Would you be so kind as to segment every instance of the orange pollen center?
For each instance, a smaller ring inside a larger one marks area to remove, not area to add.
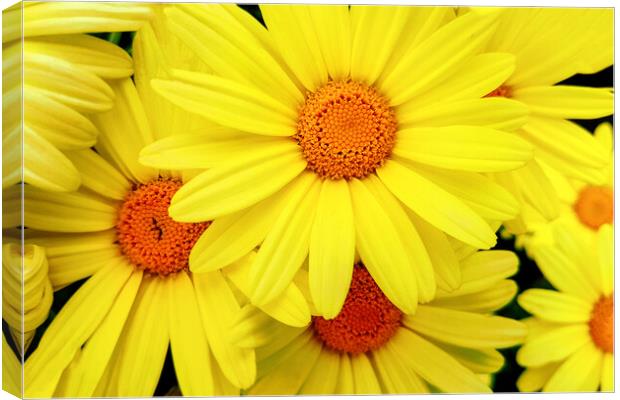
[[[360,263],[354,267],[351,285],[342,310],[334,319],[328,320],[321,317],[313,317],[313,328],[316,335],[325,345],[335,351],[356,354],[363,353],[377,349],[387,342],[396,332],[401,325],[402,312],[393,305],[381,291],[368,272]]]
[[[196,241],[211,222],[195,223],[181,223],[172,220],[168,214],[168,207],[173,196],[182,184],[179,180],[171,179],[157,179],[145,184],[139,185],[127,195],[120,209],[116,227],[117,231],[118,242],[122,252],[136,268],[144,270],[150,273],[165,276],[188,268],[188,259],[191,250]]]
[[[372,87],[359,82],[349,81],[331,81],[307,96],[305,104],[301,107],[297,127],[297,134],[293,137],[300,146],[307,163],[307,168],[322,177],[335,180],[340,179],[363,178],[375,171],[391,153],[396,138],[397,124],[395,113],[390,107],[386,99]]]
[[[607,223],[609,224],[613,223],[613,192],[610,187],[602,186],[587,186],[580,192],[577,200],[573,206],[579,220],[588,227],[594,230],[598,230],[600,226]]]
[[[509,86],[503,85],[502,85],[497,88],[485,96],[483,97],[503,97],[510,98],[512,95],[512,90]]]
[[[594,306],[589,323],[589,331],[592,339],[596,345],[598,347],[604,352],[609,353],[613,353],[613,315],[614,309],[613,294],[608,297],[601,297],[597,303]]]

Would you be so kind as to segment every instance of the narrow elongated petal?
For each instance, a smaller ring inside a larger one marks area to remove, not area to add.
[[[412,265],[398,230],[376,196],[360,180],[351,180],[350,185],[355,223],[357,249],[364,264],[377,284],[389,299],[393,303],[407,314],[415,311],[418,300],[418,295],[416,275],[412,273]]]
[[[410,329],[439,341],[459,346],[478,349],[510,347],[521,343],[525,338],[527,331],[523,323],[508,318],[484,315],[424,305],[419,307],[415,315],[405,317],[404,324]],[[458,325],[457,331],[453,328]]]
[[[351,364],[356,394],[381,394],[381,388],[373,368],[367,356],[363,353],[362,353],[351,358]]]
[[[530,289],[519,295],[519,305],[532,314],[546,321],[565,323],[576,323],[589,321],[592,308],[592,305],[585,300],[569,294],[555,291],[540,289]]]
[[[169,211],[171,217],[176,220],[186,222],[212,220],[219,216],[226,215],[252,205],[276,192],[300,174],[307,164],[298,150],[294,149],[284,154],[270,159],[256,161],[250,164],[238,164],[212,169],[202,173],[183,186],[173,197]]]
[[[495,243],[496,239],[492,230],[484,220],[459,199],[410,169],[395,161],[388,160],[383,167],[377,170],[377,174],[385,184],[397,197],[417,214],[428,222],[450,235],[467,243],[482,248],[489,248]]]
[[[550,362],[562,360],[574,353],[585,344],[591,341],[587,324],[572,324],[559,327],[537,336],[526,342],[519,350],[517,354],[517,362],[521,365],[529,367],[538,367]]]
[[[123,200],[129,192],[131,188],[130,182],[116,169],[97,153],[89,148],[84,150],[65,152],[66,155],[80,172],[83,186],[90,189],[99,194],[106,197],[117,200]]]
[[[310,290],[314,304],[321,315],[328,319],[335,317],[340,311],[346,297],[351,280],[355,251],[355,229],[351,199],[347,182],[343,180],[337,181],[327,179],[322,182],[315,218],[310,238],[309,259],[309,278]]]
[[[549,117],[572,119],[591,119],[604,117],[613,113],[613,102],[614,98],[613,94],[610,90],[602,88],[591,88],[585,87],[556,85],[558,86],[538,86],[519,89],[514,91],[512,97],[516,100],[526,103],[533,114]]]
[[[596,348],[593,343],[586,343],[583,347],[576,352],[561,365],[559,367],[544,387],[543,390],[551,392],[569,391],[574,392],[592,392],[597,390],[601,382],[601,370],[603,353]]]
[[[511,170],[523,166],[533,155],[531,145],[517,136],[488,128],[469,126],[451,126],[449,127],[425,128],[413,128],[400,131],[394,148],[393,153],[406,159],[442,168],[478,172],[491,172]]]
[[[347,78],[350,70],[351,38],[351,21],[349,7],[345,5],[335,5],[323,6],[316,5],[309,7],[309,12],[314,25],[318,44],[321,50],[329,76],[334,80],[343,80]]]
[[[337,384],[340,362],[340,356],[337,352],[322,351],[318,358],[316,363],[300,390],[298,394],[315,395],[333,395]]]
[[[428,382],[434,386],[445,392],[459,393],[466,392],[474,392],[478,393],[491,391],[476,375],[438,347],[407,329],[399,329],[390,343],[394,341],[395,351],[414,351],[416,354],[406,358],[406,362],[418,374]]]
[[[261,246],[251,270],[250,279],[252,283],[252,291],[251,300],[254,305],[263,305],[275,299],[292,281],[296,273],[307,256],[309,247],[311,230],[316,210],[316,204],[319,195],[320,185],[313,174],[306,173],[292,184],[296,185],[287,204],[282,208],[281,212]]]

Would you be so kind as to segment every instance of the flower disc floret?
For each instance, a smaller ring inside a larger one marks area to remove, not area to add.
[[[613,312],[614,308],[613,295],[606,297],[601,297],[594,306],[591,314],[591,318],[589,322],[589,331],[592,339],[596,346],[606,353],[613,353]]]
[[[301,148],[303,154],[308,163],[307,168],[323,178],[338,179],[364,178],[375,171],[391,153],[396,138],[397,124],[395,113],[390,107],[388,101],[372,87],[362,83],[349,80],[347,81],[331,81],[307,96],[305,104],[301,107],[297,127],[297,133],[294,138]]]
[[[402,313],[398,308],[391,303],[379,288],[363,265],[357,265],[354,269],[350,288],[341,312],[333,319],[327,320],[322,317],[313,317],[313,328],[317,337],[328,347],[335,351],[353,354],[365,353],[379,348],[387,342],[396,332],[401,325]]]
[[[598,230],[602,224],[613,224],[613,192],[611,188],[606,186],[588,186],[581,190],[576,201],[573,206],[575,212],[579,220],[586,226],[594,230]]]
[[[127,195],[120,209],[116,227],[118,240],[121,251],[136,268],[142,269],[152,274],[164,276],[184,270],[188,268],[188,260],[191,249],[204,230],[209,226],[210,222],[194,223],[182,223],[172,220],[168,214],[168,207],[173,196],[183,183],[175,179],[157,179],[145,184],[139,185]]]

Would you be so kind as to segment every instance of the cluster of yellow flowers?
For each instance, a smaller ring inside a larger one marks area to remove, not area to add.
[[[260,5],[260,20],[233,4],[184,4],[27,2],[3,13],[3,318],[8,327],[3,338],[3,389],[29,397],[154,396],[169,348],[180,393],[184,396],[491,392],[493,376],[505,363],[499,350],[520,345],[516,359],[525,369],[516,384],[521,391],[613,391],[613,164],[612,125],[602,123],[593,135],[571,119],[598,119],[613,114],[613,89],[557,84],[574,75],[595,73],[613,64],[613,9]],[[532,316],[522,320],[494,315],[517,295],[518,257],[512,251],[493,249],[499,233],[512,237],[536,263],[553,289],[528,289],[518,296],[518,304]],[[136,31],[130,56],[119,46],[89,33]],[[56,315],[48,317],[55,291],[83,281]]]

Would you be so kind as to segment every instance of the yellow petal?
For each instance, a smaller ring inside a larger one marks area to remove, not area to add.
[[[109,161],[114,162],[121,172],[132,181],[145,183],[158,176],[157,171],[140,165],[138,161],[138,156],[141,149],[148,144],[154,141],[146,113],[133,83],[131,79],[122,79],[111,84],[115,94],[114,108],[107,112],[93,115],[93,119],[100,132],[96,149],[101,155]]]
[[[406,363],[418,374],[425,380],[443,392],[451,393],[474,392],[479,393],[492,391],[481,382],[473,372],[463,366],[448,354],[433,344],[410,331],[406,329],[399,329],[390,342],[394,342],[395,350],[406,353],[411,352],[411,356],[405,358]]]
[[[312,21],[314,25],[318,43],[329,75],[333,80],[344,80],[348,78],[350,70],[351,38],[351,23],[349,7],[345,5],[331,5],[327,6],[313,5],[308,8]]]
[[[409,160],[441,168],[477,172],[491,172],[512,170],[522,166],[533,157],[531,145],[517,136],[493,129],[481,127],[467,126],[452,126],[448,127],[426,128],[412,128],[403,130],[398,133],[398,138],[393,149],[394,154]]]
[[[381,394],[381,388],[376,375],[368,357],[363,352],[357,355],[351,356],[351,364],[355,389],[355,394]]]
[[[254,25],[248,27],[248,22],[239,21],[230,7],[217,4],[204,5],[182,5],[165,8],[165,20],[171,32],[177,36],[207,65],[218,75],[250,85],[271,95],[283,104],[297,104],[303,100],[302,93],[291,80],[282,66],[261,40],[260,33],[266,33],[266,29],[254,20]]]
[[[279,353],[261,361],[258,365],[259,370],[264,364],[269,366],[268,373],[259,380],[253,387],[248,390],[248,395],[290,395],[298,393],[301,387],[314,366],[321,352],[321,346],[314,338],[312,332],[306,331],[290,345]]]
[[[33,131],[48,141],[56,147],[63,150],[85,149],[95,144],[98,131],[89,119],[72,108],[54,99],[35,87],[29,87],[24,98],[24,124],[29,131]]]
[[[3,334],[2,339],[2,390],[3,390],[17,397],[23,396],[22,389],[22,366],[19,360],[6,340],[5,336]]]
[[[297,327],[305,327],[310,321],[310,311],[304,295],[295,283],[291,283],[280,296],[269,302],[259,307],[264,313],[286,325]],[[246,297],[250,297],[251,282],[249,280],[250,269],[252,264],[255,259],[255,253],[250,253],[249,256],[224,269],[223,272]]]
[[[97,153],[89,148],[84,150],[67,152],[65,154],[80,172],[83,187],[90,189],[103,196],[117,200],[123,200],[127,195],[131,188],[131,184],[124,176]]]
[[[137,293],[142,279],[142,271],[134,271],[130,277],[107,314],[96,330],[83,347],[75,363],[63,374],[64,397],[88,397],[92,396],[101,377],[111,357]],[[126,268],[132,268],[128,264]]]
[[[164,281],[158,277],[145,277],[122,333],[122,339],[117,350],[118,354],[115,362],[110,365],[114,372],[113,380],[109,385],[108,396],[135,397],[153,396],[163,366],[171,335],[170,334],[169,304],[168,291]],[[162,324],[162,315],[164,319]]]
[[[562,323],[576,323],[589,321],[592,308],[592,304],[571,294],[542,289],[528,289],[520,295],[518,301],[520,306],[533,315],[546,321]]]
[[[353,207],[357,249],[364,264],[375,281],[391,302],[406,313],[413,313],[417,307],[418,295],[416,276],[411,270],[416,266],[411,264],[411,260],[401,238],[401,233],[394,224],[392,216],[387,212],[377,196],[361,181],[354,179],[349,182]]]
[[[59,232],[89,232],[106,230],[115,226],[117,217],[117,209],[115,204],[95,195],[85,192],[61,193],[54,193],[46,192],[28,185],[24,189],[25,225],[31,228]]]
[[[335,181],[327,179],[322,182],[315,218],[310,238],[309,257],[309,282],[310,290],[314,304],[320,315],[328,319],[334,318],[339,312],[346,298],[351,280],[354,261],[355,247],[355,231],[351,199],[347,182],[343,180]]]
[[[319,86],[327,82],[328,76],[327,68],[323,57],[317,31],[323,27],[313,22],[310,11],[311,7],[300,5],[260,5],[260,10],[270,35],[285,61],[299,80],[308,90],[313,91]]]
[[[484,175],[468,172],[439,170],[434,168],[418,168],[417,172],[428,180],[437,184],[442,188],[458,198],[462,201],[474,211],[487,220],[505,221],[516,217],[521,207],[516,198],[501,186],[497,184]]]
[[[235,212],[252,205],[270,196],[290,182],[304,170],[306,163],[300,153],[294,148],[286,153],[269,159],[256,160],[252,163],[234,164],[208,170],[185,184],[173,197],[169,211],[171,217],[177,221],[190,222],[211,220],[217,217]]]
[[[528,109],[525,105],[516,101],[500,97],[470,99],[453,102],[439,102],[423,107],[418,107],[415,103],[405,104],[396,108],[399,124],[402,128],[415,127],[435,127],[455,125],[481,126],[498,130],[513,131],[519,128],[527,121]]]
[[[352,6],[350,11],[351,19],[351,79],[362,81],[370,85],[376,81],[390,57],[393,50],[396,46],[408,21],[411,12],[411,8],[399,6]]]
[[[401,106],[409,110],[434,104],[446,104],[450,102],[478,99],[490,93],[504,83],[514,70],[515,66],[515,56],[507,53],[483,53],[472,57],[461,64],[459,73],[451,76],[430,90],[417,96]]]
[[[431,305],[441,307],[477,313],[491,313],[507,305],[514,297],[518,290],[517,284],[511,280],[503,280],[488,289],[477,292],[449,297],[442,297],[432,302]]]
[[[336,394],[355,394],[355,390],[352,369],[351,360],[348,354],[344,353],[340,355],[340,368],[338,376],[338,380],[335,391]]]
[[[339,371],[340,360],[340,356],[338,353],[329,351],[322,351],[319,356],[312,370],[299,391],[299,394],[304,395],[333,395],[337,384]]]
[[[396,229],[407,253],[409,264],[412,268],[411,272],[415,275],[418,288],[418,302],[425,303],[431,301],[435,295],[436,284],[434,276],[433,266],[421,236],[417,231],[414,224],[408,218],[407,214],[400,203],[396,199],[376,176],[372,175],[363,180],[363,181],[382,206],[383,210],[388,214],[391,219],[392,223]],[[411,273],[404,270],[400,273],[405,274]]]
[[[574,119],[591,119],[604,117],[613,113],[613,94],[609,89],[558,85],[556,86],[534,86],[515,90],[512,95],[513,98],[526,104],[533,114],[540,115],[547,117]]]
[[[59,58],[70,62],[105,79],[115,79],[129,77],[133,72],[132,60],[128,54],[121,48],[105,40],[88,35],[80,34],[70,35],[43,36],[24,41],[24,52],[46,55]]]
[[[502,317],[485,315],[448,309],[426,305],[421,305],[414,316],[406,316],[403,320],[405,326],[429,338],[446,343],[458,346],[477,349],[510,347],[522,343],[527,333],[525,325],[518,321]]]
[[[294,142],[284,139],[238,133],[229,128],[219,128],[218,130],[212,129],[208,132],[183,135],[175,135],[165,138],[147,146],[140,153],[140,163],[155,168],[170,169],[211,168],[228,163],[232,164],[252,159],[277,156],[296,146]]]
[[[192,272],[198,273],[210,271],[222,268],[243,257],[263,241],[281,210],[282,205],[287,199],[291,185],[281,190],[275,194],[246,209],[215,219],[194,245],[190,254],[189,265]]]
[[[410,210],[406,209],[408,215],[422,239],[427,252],[431,261],[438,287],[448,291],[450,291],[460,286],[461,282],[461,269],[456,255],[444,233],[425,221]]]
[[[601,382],[601,370],[603,353],[594,346],[594,344],[589,342],[567,359],[556,371],[543,388],[544,392],[592,392],[597,390]]]
[[[442,343],[434,343],[453,357],[460,363],[467,368],[478,374],[487,374],[497,372],[504,366],[504,358],[500,352],[493,349],[474,349],[459,347]]]
[[[601,386],[600,390],[604,392],[610,392],[614,390],[614,361],[613,354],[606,353],[603,357],[602,369],[601,380]]]
[[[599,231],[597,237],[598,246],[597,259],[599,267],[601,279],[601,290],[603,295],[609,296],[613,294],[614,288],[614,260],[613,256],[614,252],[614,235],[613,228],[609,225],[604,225],[599,228]]]
[[[522,392],[532,392],[539,391],[554,373],[558,367],[558,363],[549,363],[541,367],[531,368],[526,368],[524,372],[519,377],[516,383],[518,389]]]
[[[429,389],[425,382],[417,375],[413,371],[406,363],[403,359],[407,355],[395,351],[395,347],[388,342],[383,346],[373,351],[372,356],[375,361],[375,368],[382,385],[388,394],[419,393],[428,393]]]
[[[112,107],[114,94],[106,82],[94,74],[60,58],[39,54],[24,53],[24,89],[27,94],[29,87],[34,87],[47,96],[55,100],[73,108],[80,112],[99,112],[108,110]]]
[[[179,382],[179,388],[184,396],[206,396],[214,394],[214,386],[211,368],[209,347],[210,341],[206,335],[201,311],[199,295],[194,293],[205,288],[195,289],[187,273],[180,273],[173,277],[169,276],[164,280],[169,301],[168,315],[170,338],[170,346],[176,374]],[[221,321],[211,321],[214,326]]]
[[[316,203],[319,197],[320,185],[314,174],[305,173],[296,181],[291,184],[296,186],[293,188],[289,198],[283,207],[271,230],[267,235],[258,252],[250,273],[251,289],[252,293],[250,297],[253,304],[261,306],[275,299],[289,285],[308,254],[312,224],[316,210]]]
[[[539,367],[549,362],[560,361],[568,357],[577,351],[585,344],[591,342],[587,324],[574,324],[570,325],[560,325],[556,328],[528,340],[518,351],[516,359],[520,365],[530,367]]]
[[[24,30],[24,36],[33,36],[87,32],[134,31],[138,29],[144,21],[151,16],[151,10],[147,5],[124,3],[104,3],[93,5],[82,3],[47,3],[43,2],[24,7],[23,18],[27,23]],[[5,42],[10,38],[3,38]]]
[[[48,328],[37,349],[29,358],[25,366],[25,385],[26,395],[30,397],[50,397],[53,392],[63,370],[73,359],[76,352],[92,334],[111,308],[115,300],[132,273],[132,269],[124,265],[112,264],[88,280],[69,300]]]
[[[229,341],[229,328],[241,309],[228,285],[220,271],[209,272],[209,273],[193,275],[192,278],[198,303],[202,317],[202,324],[212,352],[226,378],[235,386],[244,389],[253,384],[256,377],[256,364],[254,351],[250,349],[244,349],[236,346]],[[204,392],[196,391],[196,394],[204,395]]]
[[[482,248],[489,248],[495,243],[496,239],[491,229],[485,221],[459,199],[412,170],[395,161],[388,160],[383,167],[377,170],[377,174],[389,189],[404,203],[417,214],[428,222],[452,236],[469,244]]]
[[[81,182],[79,173],[73,164],[61,152],[45,139],[29,128],[24,131],[24,155],[23,176],[24,182],[42,189],[55,192],[73,191],[77,189]]]
[[[251,86],[231,80],[216,76],[186,71],[175,71],[174,80],[153,79],[152,85],[156,92],[183,109],[203,116],[221,125],[257,134],[269,136],[290,136],[296,133],[296,110],[284,106],[266,93]]]
[[[399,105],[444,79],[454,73],[459,72],[457,68],[459,64],[479,51],[494,31],[495,15],[487,14],[470,13],[455,19],[439,29],[417,47],[406,54],[390,74],[383,79],[378,85],[390,100],[391,105]]]

